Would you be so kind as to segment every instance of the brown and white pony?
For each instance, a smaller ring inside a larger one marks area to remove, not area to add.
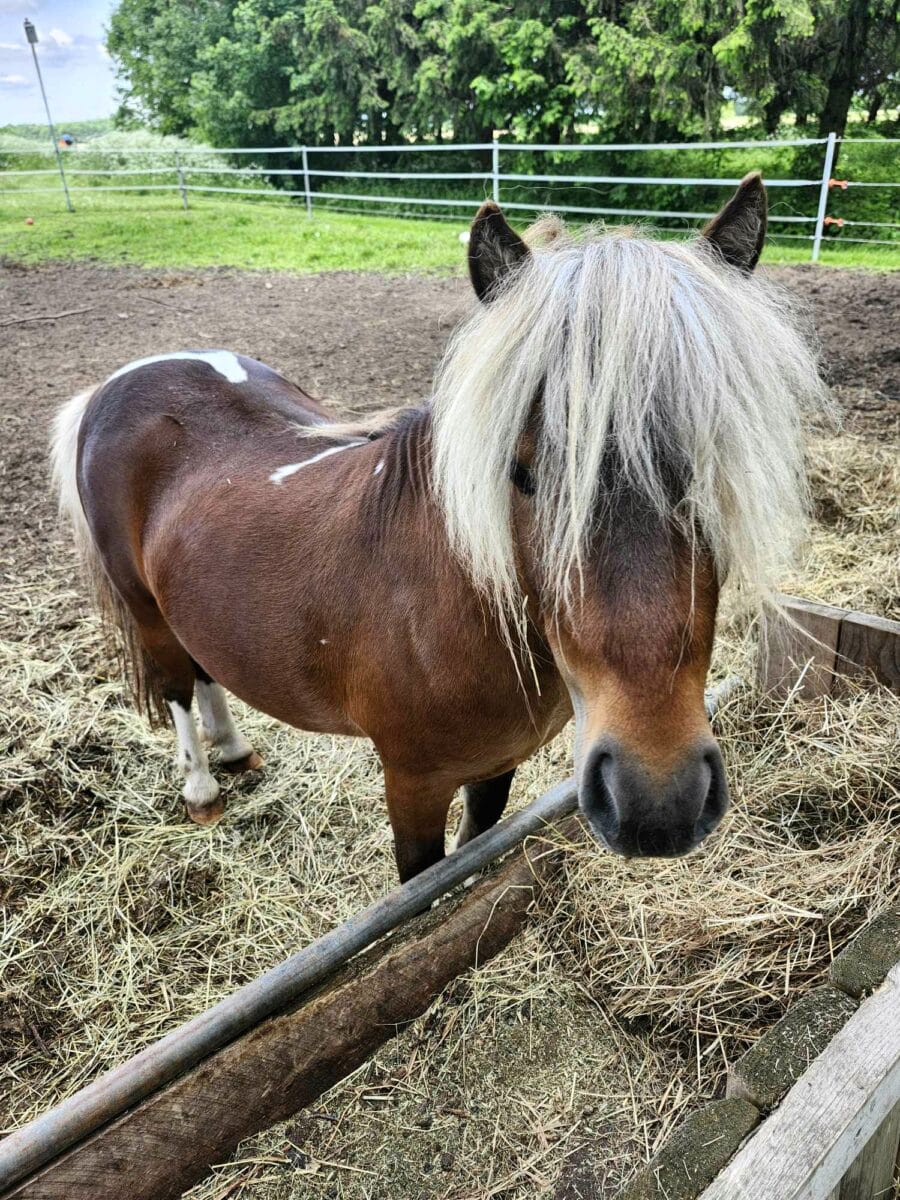
[[[516,767],[575,717],[580,805],[592,829],[609,848],[626,855],[676,855],[692,849],[717,825],[728,803],[722,761],[704,712],[703,692],[713,640],[719,585],[727,571],[763,592],[804,521],[799,413],[821,394],[816,366],[783,295],[752,275],[767,228],[765,190],[754,174],[692,244],[657,241],[623,232],[572,235],[545,219],[524,242],[492,203],[482,206],[472,226],[468,263],[480,306],[453,336],[430,403],[349,428],[273,369],[225,350],[183,352],[132,362],[60,410],[53,449],[57,486],[102,601],[123,636],[139,696],[175,721],[188,813],[197,822],[215,821],[224,809],[190,710],[196,693],[205,736],[228,769],[258,768],[262,762],[232,722],[224,688],[278,719],[305,730],[368,736],[381,756],[400,878],[408,878],[443,856],[447,810],[457,788],[466,789],[459,845],[500,819]]]

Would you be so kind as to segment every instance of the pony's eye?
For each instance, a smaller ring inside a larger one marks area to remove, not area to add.
[[[535,493],[535,483],[532,470],[520,462],[516,461],[513,465],[510,472],[510,479],[519,492],[527,496],[533,496]]]

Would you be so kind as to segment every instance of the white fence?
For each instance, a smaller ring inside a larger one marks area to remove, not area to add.
[[[739,178],[620,175],[577,175],[503,172],[501,156],[506,152],[567,153],[726,150],[765,150],[782,147],[822,147],[822,173],[808,179],[766,178],[767,188],[816,190],[818,198],[816,216],[769,214],[771,224],[806,227],[806,232],[778,232],[777,237],[811,242],[811,261],[818,261],[825,229],[828,225],[900,230],[900,222],[853,220],[828,216],[828,200],[832,188],[899,188],[900,183],[832,178],[832,170],[838,141],[872,145],[897,144],[900,139],[839,138],[830,133],[826,138],[762,141],[758,140],[640,144],[545,144],[504,142],[349,146],[295,146],[183,150],[173,152],[172,166],[130,169],[66,167],[13,171],[0,170],[0,180],[7,177],[59,175],[70,209],[69,192],[177,190],[186,209],[189,192],[303,198],[308,216],[312,214],[315,200],[370,205],[472,209],[488,193],[508,209],[537,211],[546,209],[587,216],[612,216],[694,220],[708,218],[714,214],[700,211],[521,202],[502,198],[504,184],[606,185],[711,187],[734,188]],[[449,172],[315,169],[313,155],[420,153],[490,151],[491,171]],[[463,181],[481,185],[482,192],[463,199],[454,197],[383,195],[324,190],[314,185],[316,179],[335,179]],[[191,166],[191,155],[290,155],[301,158],[300,168]],[[236,182],[283,177],[302,180],[302,187],[269,189],[197,183],[194,179],[210,174],[235,178]],[[169,182],[152,183],[72,185],[67,180],[82,176],[169,176]],[[900,239],[841,236],[841,242],[900,247]],[[15,194],[56,193],[55,187],[15,188]],[[123,152],[129,155],[151,154],[158,158],[165,151],[137,148]]]

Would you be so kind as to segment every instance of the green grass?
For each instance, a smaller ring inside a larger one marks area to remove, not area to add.
[[[417,221],[321,212],[309,221],[302,206],[283,201],[191,198],[189,210],[184,211],[177,196],[99,193],[96,197],[82,193],[75,197],[77,212],[68,215],[61,206],[50,212],[44,196],[40,210],[26,194],[11,204],[5,195],[0,210],[0,254],[21,261],[93,259],[112,264],[133,264],[150,267],[189,267],[222,266],[275,269],[303,272],[345,270],[400,272],[419,270],[447,272],[463,260],[458,236],[465,223]],[[32,227],[24,224],[27,215],[35,217]]]
[[[462,264],[464,252],[458,238],[471,214],[462,209],[458,220],[409,219],[319,211],[309,220],[302,205],[279,199],[216,198],[191,196],[189,211],[182,210],[177,193],[78,193],[75,197],[77,212],[68,215],[60,198],[4,189],[0,203],[0,256],[31,263],[52,260],[94,260],[106,263],[178,268],[219,266],[311,272],[339,270],[451,272]],[[823,265],[900,269],[900,242],[896,248],[851,246],[823,249]],[[767,263],[809,262],[809,243],[771,241],[764,257]],[[35,220],[30,227],[24,223],[29,215]]]

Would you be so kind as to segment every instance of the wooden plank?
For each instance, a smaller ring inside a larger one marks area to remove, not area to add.
[[[889,974],[884,985],[861,1006],[790,1091],[784,1101],[702,1195],[703,1200],[828,1200],[867,1144],[900,1101],[900,963]]]
[[[447,983],[471,966],[487,961],[508,943],[525,922],[533,901],[559,864],[562,852],[531,844],[462,897],[449,913],[445,904],[413,920],[402,931],[358,957],[301,1006],[272,1018],[210,1057],[171,1084],[4,1194],[6,1200],[171,1200],[209,1172],[209,1165],[227,1157],[242,1139],[290,1116],[359,1066],[378,1047],[423,1013]],[[571,818],[563,827],[569,836],[578,836],[580,825]]]
[[[900,693],[900,623],[880,617],[847,611],[842,621],[838,645],[837,672],[859,681],[871,680],[872,675],[881,684]]]
[[[840,1187],[839,1200],[891,1200],[893,1193],[894,1170],[900,1145],[900,1103],[898,1103],[881,1127],[872,1137],[846,1175]]]
[[[805,699],[811,699],[831,693],[844,610],[787,596],[780,596],[783,614],[777,610],[765,613],[761,627],[758,666],[758,681],[762,690],[780,697],[786,697],[801,680],[796,694]]]

